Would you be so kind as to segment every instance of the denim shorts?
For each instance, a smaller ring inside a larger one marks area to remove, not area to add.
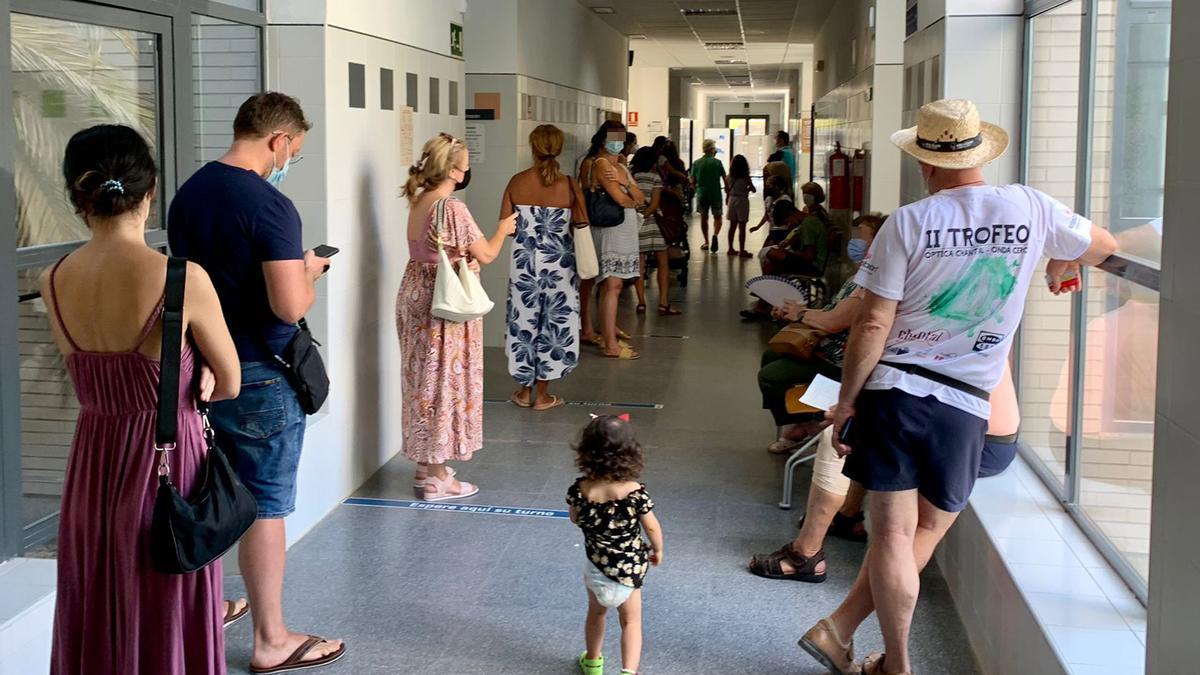
[[[229,453],[239,477],[257,500],[259,519],[283,518],[295,510],[296,481],[306,424],[306,420],[296,394],[278,365],[268,362],[247,362],[241,364],[242,376],[241,392],[237,399],[213,403],[211,421],[222,445]]]
[[[856,402],[856,420],[851,432],[853,452],[847,456],[842,473],[870,490],[886,492],[916,489],[919,494],[940,510],[955,513],[965,508],[979,472],[988,421],[941,402],[932,396],[918,397],[897,389],[863,391]]]

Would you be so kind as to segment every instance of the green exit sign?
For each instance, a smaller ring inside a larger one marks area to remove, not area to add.
[[[463,28],[460,24],[450,23],[450,45],[451,55],[457,57],[464,57]]]

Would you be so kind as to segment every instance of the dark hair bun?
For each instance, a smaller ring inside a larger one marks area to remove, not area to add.
[[[122,125],[99,125],[80,131],[73,135],[67,144],[63,164],[63,174],[70,199],[77,212],[86,216],[115,217],[138,208],[156,187],[158,171],[148,143],[136,130]]]

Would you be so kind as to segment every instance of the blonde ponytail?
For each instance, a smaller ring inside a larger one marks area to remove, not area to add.
[[[423,190],[435,188],[448,178],[450,170],[454,168],[460,156],[467,149],[462,141],[443,132],[424,143],[421,158],[409,168],[407,181],[400,191],[406,197],[410,204],[415,204]]]
[[[529,142],[534,158],[534,165],[544,185],[548,187],[554,185],[562,175],[560,166],[557,158],[563,149],[564,137],[562,131],[553,125],[540,125],[530,133]]]

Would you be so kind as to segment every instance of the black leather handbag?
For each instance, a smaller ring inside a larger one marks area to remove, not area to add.
[[[598,228],[614,227],[623,224],[625,217],[625,209],[613,199],[603,187],[597,185],[595,178],[596,164],[593,160],[591,180],[592,186],[585,196],[587,210],[591,227]]]
[[[319,411],[328,396],[330,383],[323,360],[318,350],[320,343],[314,339],[305,320],[301,319],[298,325],[299,329],[285,348],[283,355],[277,355],[267,347],[276,362],[284,371],[286,377],[296,393],[302,409],[308,415],[312,415]]]
[[[181,347],[183,336],[183,305],[186,277],[186,260],[171,257],[168,262],[162,329],[162,344],[156,428],[155,449],[158,455],[158,486],[150,532],[150,552],[153,565],[160,572],[170,574],[187,574],[202,569],[230,549],[252,525],[257,516],[257,505],[253,496],[238,478],[223,450],[218,446],[204,404],[199,410],[203,421],[207,452],[199,479],[190,499],[185,499],[171,481],[169,455],[176,447],[178,432],[178,413]]]

